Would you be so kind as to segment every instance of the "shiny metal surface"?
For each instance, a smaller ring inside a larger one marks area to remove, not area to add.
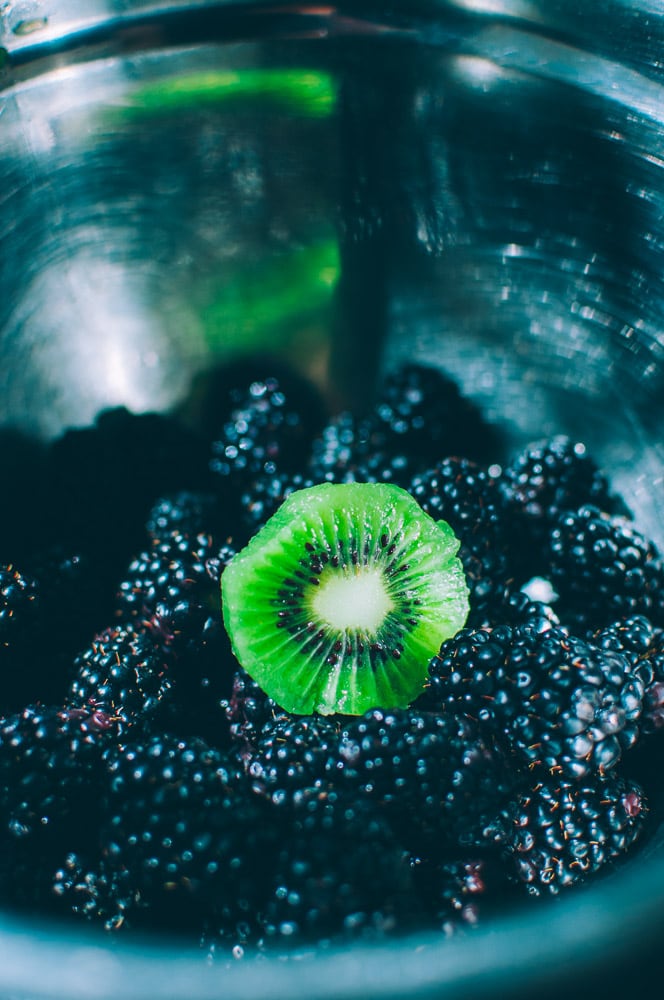
[[[338,400],[366,399],[372,374],[407,357],[432,361],[451,372],[515,443],[561,430],[583,438],[623,492],[643,529],[664,542],[664,68],[664,16],[659,3],[486,0],[349,5],[105,2],[101,0],[0,1],[0,423],[45,438],[90,421],[107,405],[166,410],[186,404],[196,376],[238,352],[276,353],[296,362]],[[664,922],[664,834],[662,829],[624,871],[552,908],[524,908],[463,940],[402,942],[383,949],[351,949],[310,962],[206,968],[200,956],[151,942],[125,950],[95,936],[0,920],[0,996],[29,998],[505,996],[587,986],[656,943]]]

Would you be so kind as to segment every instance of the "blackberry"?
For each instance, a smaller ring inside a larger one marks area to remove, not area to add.
[[[307,469],[314,482],[349,482],[356,481],[355,469],[358,457],[362,459],[367,451],[364,443],[368,441],[370,432],[366,425],[358,422],[354,415],[346,410],[335,415],[323,428],[320,434],[313,440]]]
[[[221,495],[226,497],[263,472],[296,472],[303,467],[313,437],[323,422],[322,405],[317,395],[310,387],[290,395],[285,392],[277,378],[269,377],[264,380],[252,382],[244,398],[233,410],[218,439],[213,442],[210,467]]]
[[[236,551],[229,540],[220,545],[212,536],[204,533],[192,538],[176,530],[165,539],[154,539],[150,548],[134,559],[118,592],[116,614],[124,621],[133,621],[137,631],[148,633],[168,668],[172,690],[167,699],[161,699],[165,715],[160,714],[162,724],[169,730],[174,724],[181,734],[197,734],[217,743],[226,743],[228,728],[222,703],[230,694],[233,672],[236,666],[221,616],[220,575]]]
[[[634,615],[617,621],[595,633],[592,640],[600,647],[615,650],[628,656],[634,673],[642,680],[644,687],[644,704],[641,719],[641,732],[647,734],[660,730],[664,725],[664,631],[655,628],[649,620],[641,615]]]
[[[204,648],[209,642],[219,639],[222,631],[219,591],[219,575],[226,557],[219,560],[219,547],[211,535],[203,533],[193,537],[176,529],[164,538],[154,538],[150,547],[138,555],[129,565],[125,579],[120,585],[117,597],[117,615],[122,618],[148,622],[165,643],[180,651],[188,644]]]
[[[657,548],[625,518],[606,514],[593,506],[582,506],[579,511],[561,513],[549,535],[549,575],[567,619],[583,630],[597,629],[621,617],[644,614],[657,626],[664,624],[664,567]]]
[[[277,833],[266,802],[251,792],[249,785],[230,757],[197,738],[186,740],[167,735],[157,735],[109,748],[105,756],[108,790],[100,836],[101,856],[106,859],[106,878],[119,878],[124,898],[138,898],[150,911],[150,919],[202,927],[204,916],[213,910],[230,927],[245,914],[256,913],[257,895],[264,885],[273,855]]]
[[[538,551],[546,541],[550,529],[562,511],[573,510],[589,503],[611,513],[627,513],[621,501],[612,495],[607,479],[587,452],[586,446],[563,435],[559,435],[532,443],[505,466],[500,481],[509,511],[515,521],[513,542],[522,559],[525,574],[531,576],[539,573]],[[524,536],[529,542],[524,545]]]
[[[76,675],[69,692],[68,699],[70,705],[81,708],[92,706],[107,713],[126,725],[153,714],[168,696],[173,686],[173,660],[154,641],[150,635],[137,630],[133,624],[124,623],[108,627],[96,636],[90,645],[75,660]]]
[[[386,450],[408,456],[411,464],[421,469],[429,468],[446,455],[456,455],[480,461],[495,459],[499,447],[495,429],[487,424],[475,404],[461,394],[456,383],[438,369],[411,362],[388,374],[381,386],[373,415],[377,434],[385,439]]]
[[[414,709],[389,711],[376,709],[344,724],[339,743],[337,761],[332,764],[337,770],[337,789],[359,799],[364,798],[379,805],[394,822],[405,842],[414,850],[423,844],[434,845],[483,842],[485,828],[489,827],[511,792],[514,778],[512,769],[489,735],[483,736],[478,725],[469,718],[449,713],[439,715]]]
[[[308,808],[295,811],[283,829],[275,864],[260,908],[261,926],[267,948],[280,949],[313,940],[320,946],[327,941],[380,940],[394,933],[403,932],[422,920],[421,909],[414,887],[409,857],[387,822],[364,802],[352,804],[312,799]]]
[[[483,468],[467,459],[445,458],[428,471],[413,478],[408,488],[423,509],[434,518],[447,521],[461,542],[459,556],[463,564],[471,595],[469,624],[482,624],[504,600],[511,581],[511,574],[506,544],[505,517],[502,496],[495,479]]]
[[[335,777],[341,724],[338,718],[333,716],[294,716],[283,713],[265,724],[254,749],[247,759],[247,768],[254,790],[270,797],[274,804],[291,806],[314,795],[324,796]]]
[[[221,529],[221,516],[216,494],[197,491],[185,490],[159,498],[150,509],[146,524],[147,532],[151,539],[167,540],[175,532],[193,538],[200,533],[218,533]]]
[[[240,503],[242,520],[250,535],[255,534],[277,510],[288,496],[295,491],[315,485],[313,479],[305,477],[298,473],[286,473],[275,471],[271,473],[264,473],[260,476],[252,480],[242,494]]]
[[[88,799],[99,773],[101,753],[114,737],[117,725],[107,713],[92,707],[87,709],[34,706],[0,721],[0,812],[5,830],[18,839],[35,835],[48,825],[52,831],[67,820],[80,806],[88,813]]]
[[[406,452],[398,448],[398,440],[388,444],[388,436],[372,414],[361,419],[348,412],[341,412],[328,422],[319,437],[314,440],[307,469],[307,473],[315,483],[322,482],[344,483],[353,482],[392,482],[405,488],[414,474],[415,468]]]
[[[52,875],[59,860],[67,849],[87,848],[99,818],[99,780],[103,771],[102,752],[115,739],[115,722],[102,711],[67,709],[34,705],[0,722],[0,855],[3,860],[0,870],[0,891],[5,901],[15,904],[47,904],[50,898]]]
[[[641,833],[647,810],[644,794],[637,784],[619,777],[611,776],[590,784],[569,782],[555,774],[547,774],[517,803],[506,845],[506,854],[513,867],[513,877],[523,883],[532,895],[555,894],[568,887],[581,882],[627,852]]]
[[[429,709],[462,711],[489,727],[529,766],[539,762],[560,770],[566,777],[578,779],[610,770],[637,739],[644,695],[644,683],[622,653],[602,649],[569,635],[565,630],[556,626],[543,631],[527,626],[475,630],[465,629],[443,644],[438,655],[430,662],[428,686],[421,700]]]

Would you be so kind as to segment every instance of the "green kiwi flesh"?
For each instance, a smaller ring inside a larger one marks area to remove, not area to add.
[[[239,663],[274,701],[287,711],[300,714],[362,714],[372,707],[395,708],[409,705],[423,688],[430,659],[443,642],[463,627],[469,610],[467,585],[457,552],[460,543],[447,523],[428,517],[408,492],[391,484],[324,484],[292,493],[268,522],[232,560],[222,575],[223,620]]]

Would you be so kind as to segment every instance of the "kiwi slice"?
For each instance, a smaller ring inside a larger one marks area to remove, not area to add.
[[[460,544],[446,521],[434,521],[405,490],[390,484],[325,484],[293,492],[268,522],[231,561],[222,575],[223,618],[237,659],[266,693],[286,710],[293,713],[360,714],[373,707],[406,707],[422,691],[430,658],[438,651],[441,642],[462,628],[468,613],[468,590],[457,551]]]

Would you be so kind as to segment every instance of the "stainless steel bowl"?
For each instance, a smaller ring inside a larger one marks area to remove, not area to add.
[[[583,438],[625,497],[643,531],[663,543],[664,274],[664,14],[656,1],[442,0],[337,5],[107,0],[2,0],[0,7],[0,379],[0,426],[45,439],[89,422],[104,408],[177,410],[196,421],[209,370],[235,356],[270,353],[308,372],[335,401],[362,405],[378,373],[405,358],[431,361],[453,375],[514,445],[557,431]],[[85,931],[0,919],[0,995],[4,998],[318,998],[541,995],[614,995],[620,984],[638,985],[664,938],[664,826],[622,871],[551,906],[525,905],[464,939],[417,938],[377,947],[357,946],[298,963],[241,963],[230,969],[206,968],[199,955],[155,940],[125,947]]]

